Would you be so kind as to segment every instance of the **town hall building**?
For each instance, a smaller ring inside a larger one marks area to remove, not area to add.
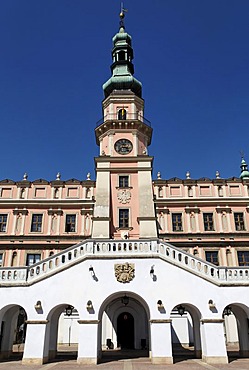
[[[104,85],[103,116],[94,131],[100,154],[95,158],[96,180],[91,180],[88,173],[86,180],[62,180],[60,174],[52,182],[41,178],[31,182],[26,173],[21,181],[0,180],[0,326],[0,361],[12,356],[13,344],[23,343],[23,364],[43,364],[56,357],[59,344],[77,344],[77,363],[82,364],[97,364],[107,351],[140,351],[155,364],[170,364],[174,362],[175,347],[191,350],[192,355],[208,363],[228,363],[230,343],[235,346],[239,356],[249,357],[248,321],[249,311],[249,176],[246,161],[242,157],[240,177],[223,179],[217,171],[214,179],[192,179],[188,172],[185,179],[162,179],[160,173],[152,180],[153,157],[149,153],[152,136],[152,125],[144,116],[144,101],[142,97],[142,84],[134,76],[132,39],[125,29],[123,12],[120,13],[120,28],[113,38],[111,76]]]

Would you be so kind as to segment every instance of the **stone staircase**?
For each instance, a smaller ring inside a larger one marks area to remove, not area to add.
[[[88,259],[92,260],[96,258],[100,259],[111,258],[115,259],[142,258],[157,258],[183,269],[218,286],[238,286],[249,285],[249,267],[218,267],[180,249],[170,244],[157,239],[151,240],[95,240],[90,239],[72,246],[65,250],[59,253],[28,267],[18,267],[0,268],[0,286],[17,286],[30,285],[49,277],[63,270],[71,267]]]

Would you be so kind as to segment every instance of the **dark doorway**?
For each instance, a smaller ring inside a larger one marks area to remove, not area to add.
[[[133,316],[129,313],[127,312],[123,312],[118,316],[117,323],[117,342],[118,346],[122,349],[134,349],[134,320]]]

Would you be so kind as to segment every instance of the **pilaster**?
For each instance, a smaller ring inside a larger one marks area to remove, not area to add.
[[[220,364],[224,363],[228,363],[228,359],[227,354],[225,342],[223,322],[225,321],[222,319],[200,319],[201,325],[202,347],[202,358],[206,363],[211,364],[219,363]]]
[[[98,348],[97,350],[98,342],[98,330],[99,320],[78,320],[79,326],[78,349],[78,354],[77,363],[84,365],[92,365],[97,364],[98,356]]]
[[[150,320],[151,330],[151,359],[153,364],[173,364],[172,349],[171,326],[172,319],[154,319]]]
[[[40,365],[45,363],[48,361],[48,357],[45,353],[45,339],[46,327],[49,320],[29,320],[25,323],[27,323],[26,339],[25,341],[24,352],[22,362],[23,365]]]

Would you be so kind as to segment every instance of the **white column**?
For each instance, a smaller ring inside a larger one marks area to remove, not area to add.
[[[173,364],[172,349],[171,326],[171,319],[163,320],[159,319],[157,320],[150,320],[151,326],[151,358],[153,364]]]
[[[226,349],[224,331],[223,322],[225,321],[222,319],[201,319],[201,324],[202,346],[202,358],[206,363],[213,364],[221,364],[228,363],[227,353]]]
[[[138,154],[138,141],[137,134],[135,133],[133,133],[133,146],[134,156],[137,156]]]
[[[98,328],[99,320],[78,320],[79,325],[78,348],[78,353],[77,364],[83,364],[90,365],[97,364],[97,358],[98,348],[97,350],[98,342]]]
[[[22,364],[27,365],[40,365],[48,361],[48,357],[44,357],[45,342],[45,338],[46,326],[48,322],[47,320],[38,321],[33,321],[29,320],[31,321],[27,321],[27,329]]]

